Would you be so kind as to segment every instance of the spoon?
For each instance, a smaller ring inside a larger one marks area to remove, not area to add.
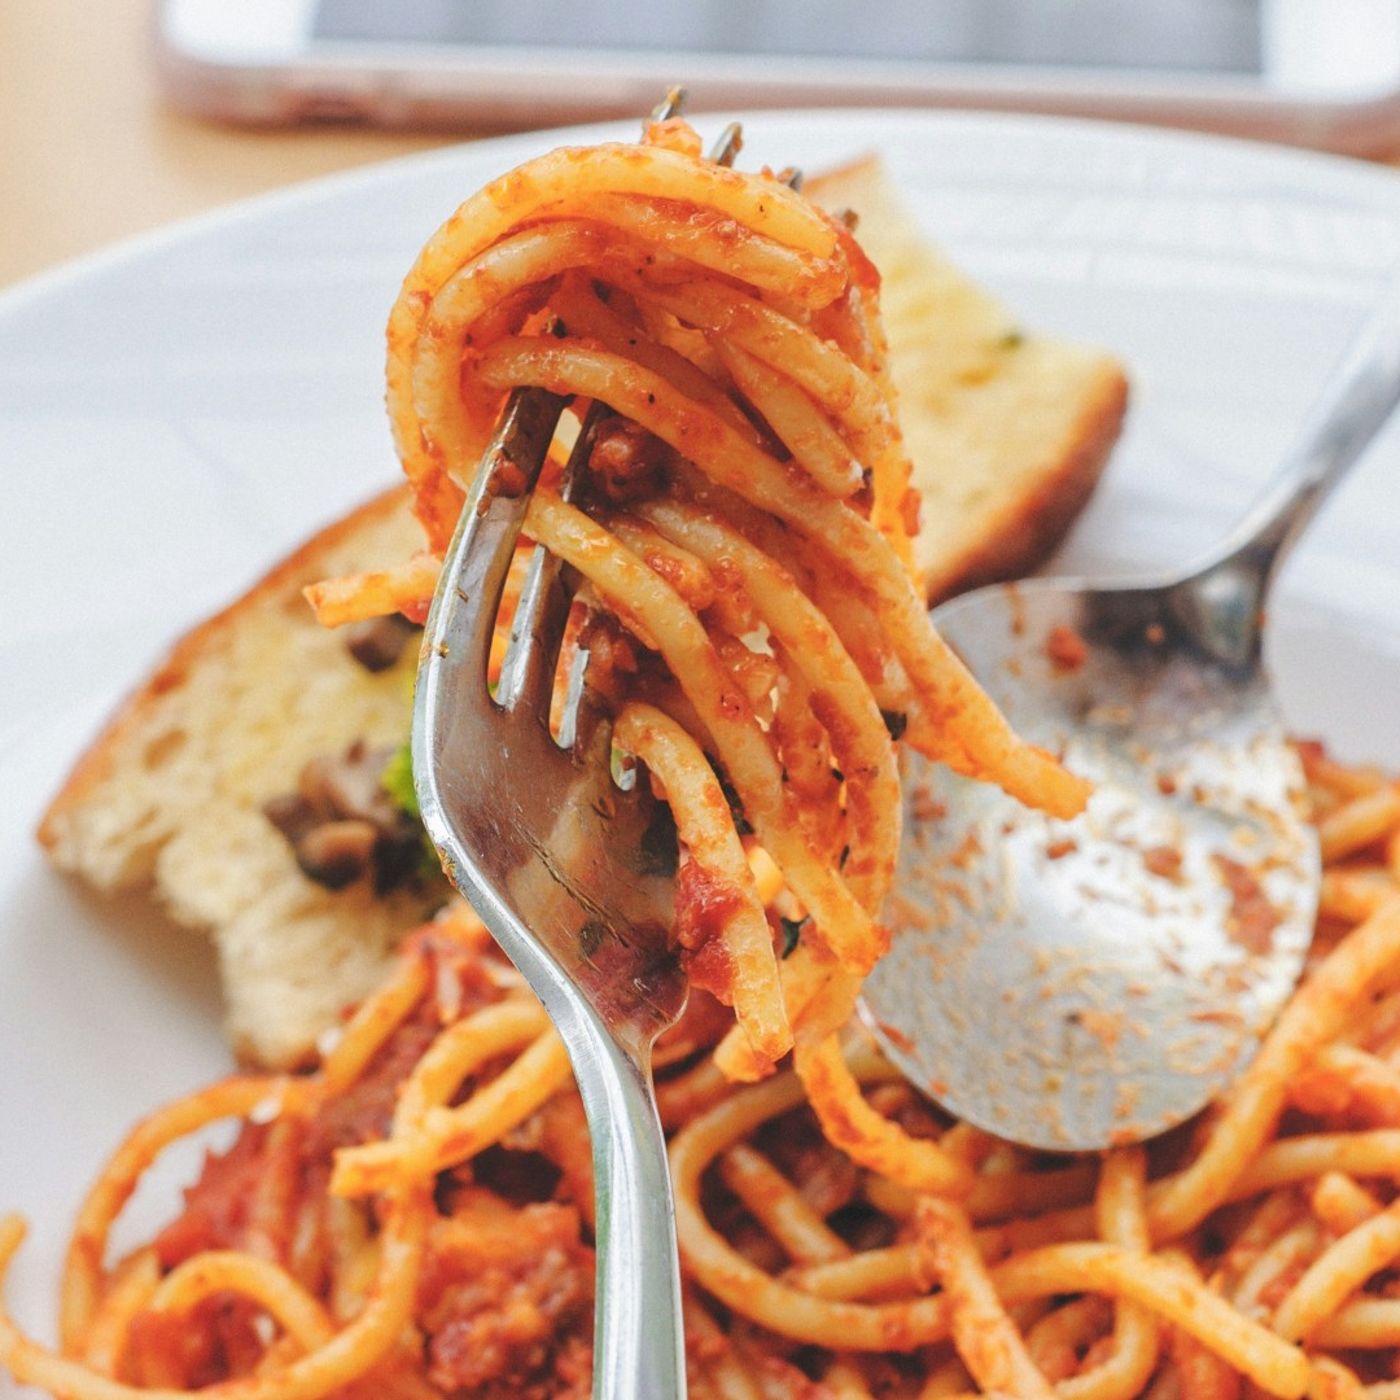
[[[1334,373],[1274,481],[1223,546],[1196,569],[1161,581],[1098,585],[1060,578],[984,588],[936,608],[933,620],[1023,736],[1056,752],[1096,786],[1085,814],[1066,822],[1026,810],[992,786],[964,779],[913,754],[905,757],[905,836],[888,913],[894,944],[865,984],[862,1014],[884,1050],[907,1077],[953,1114],[1004,1139],[1049,1151],[1091,1150],[1154,1136],[1193,1115],[1242,1072],[1296,983],[1311,939],[1320,886],[1320,859],[1300,762],[1290,744],[1261,658],[1266,597],[1283,558],[1400,400],[1400,290],[1397,286]]]

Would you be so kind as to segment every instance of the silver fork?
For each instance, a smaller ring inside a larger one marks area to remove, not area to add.
[[[549,730],[553,681],[570,600],[557,561],[537,549],[513,620],[510,644],[494,698],[487,690],[487,666],[501,593],[530,496],[562,411],[564,401],[539,389],[516,390],[477,470],[429,613],[417,681],[412,737],[413,766],[423,821],[449,876],[538,995],[568,1049],[590,1127],[596,1183],[597,1291],[593,1395],[611,1400],[678,1400],[686,1394],[678,1255],[665,1143],[652,1089],[650,1056],[655,1039],[683,1010],[686,992],[683,973],[667,948],[676,847],[669,815],[637,782],[624,792],[611,777],[611,725],[575,666],[558,743]],[[565,472],[565,489],[586,460],[597,424],[608,412],[596,404],[588,415]],[[726,131],[712,156],[729,163],[738,147],[737,132]],[[680,94],[672,92],[655,116],[675,112]]]
[[[670,891],[665,841],[672,836],[640,784],[622,792],[610,776],[610,726],[583,684],[572,686],[572,747],[558,745],[548,727],[553,678],[569,604],[556,560],[537,550],[513,621],[511,645],[494,699],[487,691],[487,666],[501,593],[531,490],[562,410],[562,400],[538,391],[517,390],[482,462],[448,554],[428,621],[418,675],[412,737],[413,766],[423,819],[449,876],[538,995],[568,1048],[590,1127],[596,1183],[597,1283],[594,1396],[618,1400],[668,1400],[685,1395],[678,1259],[665,1144],[651,1086],[650,1059],[653,1041],[684,1009],[685,978],[666,948]],[[509,463],[529,482],[524,492],[509,496],[496,488]],[[581,435],[575,458],[588,451],[592,433]]]

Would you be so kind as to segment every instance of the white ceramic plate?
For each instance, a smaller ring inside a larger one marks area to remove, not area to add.
[[[0,1104],[0,1208],[21,1208],[35,1225],[10,1285],[21,1318],[51,1336],[58,1259],[73,1210],[96,1164],[139,1113],[224,1071],[211,960],[201,940],[164,926],[138,898],[113,908],[48,871],[29,834],[44,801],[104,713],[181,630],[241,590],[282,551],[392,478],[396,470],[381,409],[382,327],[400,278],[425,237],[462,197],[555,138],[534,134],[454,149],[309,186],[148,237],[0,297]],[[1400,176],[1338,160],[1186,136],[1040,119],[853,112],[757,116],[748,123],[744,161],[817,168],[875,149],[883,154],[930,232],[1032,325],[1113,348],[1131,368],[1134,390],[1128,427],[1105,482],[1057,562],[1068,570],[1119,574],[1185,560],[1214,541],[1264,478],[1400,250]],[[1394,432],[1378,444],[1291,565],[1274,608],[1273,655],[1290,719],[1301,732],[1327,734],[1344,753],[1400,763],[1400,485]],[[140,1194],[123,1238],[148,1227],[174,1199],[166,1179]]]

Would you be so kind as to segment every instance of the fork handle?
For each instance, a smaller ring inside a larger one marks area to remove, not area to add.
[[[599,1027],[585,1026],[580,1034],[566,1036],[590,1129],[595,1178],[597,1261],[597,1288],[593,1400],[684,1400],[686,1389],[680,1279],[676,1252],[674,1207],[663,1132],[655,1102],[649,1064],[630,1055]]]

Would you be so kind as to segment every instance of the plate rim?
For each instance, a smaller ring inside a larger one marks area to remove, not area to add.
[[[259,192],[141,230],[27,276],[0,289],[0,335],[8,317],[49,295],[185,240],[331,196],[450,165],[474,152],[611,140],[636,127],[634,121],[615,119],[455,140],[440,147],[388,157]],[[1289,166],[1380,192],[1400,207],[1400,167],[1352,156],[1223,133],[1103,119],[989,109],[854,106],[702,111],[690,114],[698,121],[719,126],[734,120],[753,125],[798,121],[887,124],[907,123],[948,128],[964,125],[992,132],[999,128],[1014,132],[1043,130],[1125,144],[1233,154],[1257,166]]]

